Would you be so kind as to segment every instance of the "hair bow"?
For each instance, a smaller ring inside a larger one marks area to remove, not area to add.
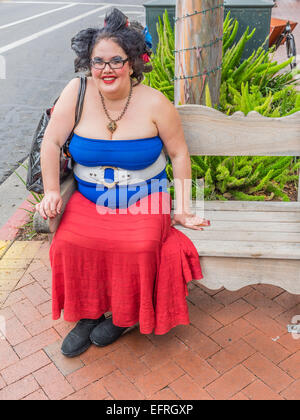
[[[150,62],[150,58],[148,54],[146,53],[141,56],[141,57],[145,63],[146,63]]]

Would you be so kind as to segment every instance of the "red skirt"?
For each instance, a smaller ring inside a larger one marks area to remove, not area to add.
[[[190,239],[171,225],[170,209],[171,197],[166,191],[153,193],[125,209],[113,209],[95,204],[83,196],[79,191],[75,191],[67,204],[59,226],[53,238],[49,253],[52,272],[52,316],[54,320],[59,319],[63,310],[65,321],[74,322],[84,318],[97,319],[104,313],[111,312],[114,324],[121,327],[128,327],[139,323],[140,332],[144,334],[164,334],[177,325],[189,325],[189,318],[186,297],[188,293],[187,284],[190,280],[203,278],[198,253]]]

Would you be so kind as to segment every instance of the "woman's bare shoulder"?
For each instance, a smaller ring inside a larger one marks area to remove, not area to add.
[[[56,105],[56,109],[57,108],[62,104],[65,106],[70,106],[74,105],[75,109],[76,99],[78,95],[78,94],[80,79],[75,77],[68,82],[62,90],[60,94],[59,99]]]
[[[140,85],[141,89],[141,94],[144,98],[145,100],[147,97],[148,103],[149,103],[153,104],[151,105],[162,106],[167,105],[172,103],[163,93],[156,89],[146,85]]]
[[[158,95],[162,93],[156,89],[153,88],[147,85],[141,84],[139,86],[140,89],[143,89],[144,93],[150,95]]]
[[[79,78],[74,78],[68,82],[63,89],[56,103],[49,123],[46,130],[45,134],[55,142],[58,146],[62,147],[66,139],[72,130],[74,126],[75,122],[75,112],[78,94],[79,84]]]
[[[80,81],[80,77],[75,77],[69,81],[65,86],[63,91],[71,92],[75,90],[77,88],[79,88]]]

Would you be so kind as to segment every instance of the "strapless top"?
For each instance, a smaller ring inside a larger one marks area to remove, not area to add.
[[[159,156],[163,147],[163,142],[159,136],[148,138],[128,140],[109,140],[93,139],[80,136],[74,133],[70,142],[69,149],[74,161],[82,165],[89,166],[96,166],[109,165],[131,170],[136,170],[145,168],[155,162]]]
[[[93,139],[80,136],[74,133],[69,146],[69,150],[75,162],[88,167],[105,166],[111,166],[129,170],[138,170],[143,169],[153,164],[158,158],[162,151],[163,143],[160,137],[156,136],[149,138],[126,140],[115,140]],[[119,186],[117,183],[114,187],[108,188],[104,185],[85,181],[74,174],[77,184],[79,192],[91,201],[97,204],[112,208],[125,208],[129,205],[152,193],[160,191],[167,191],[167,179],[166,170],[165,168],[153,178],[149,179],[142,183],[136,184],[133,186]],[[110,168],[105,168],[105,179],[114,180],[114,170]]]

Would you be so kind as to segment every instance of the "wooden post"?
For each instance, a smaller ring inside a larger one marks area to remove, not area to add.
[[[175,48],[177,52],[175,54],[175,77],[188,76],[207,73],[197,77],[175,80],[175,91],[174,104],[195,104],[206,105],[205,96],[205,87],[208,82],[213,107],[219,102],[219,98],[221,77],[221,69],[218,69],[222,62],[222,41],[223,31],[224,9],[222,0],[177,0],[175,28]],[[195,11],[201,11],[204,13],[198,13],[188,17],[183,18],[181,17],[195,13]],[[211,46],[205,47],[205,45],[213,43]]]

